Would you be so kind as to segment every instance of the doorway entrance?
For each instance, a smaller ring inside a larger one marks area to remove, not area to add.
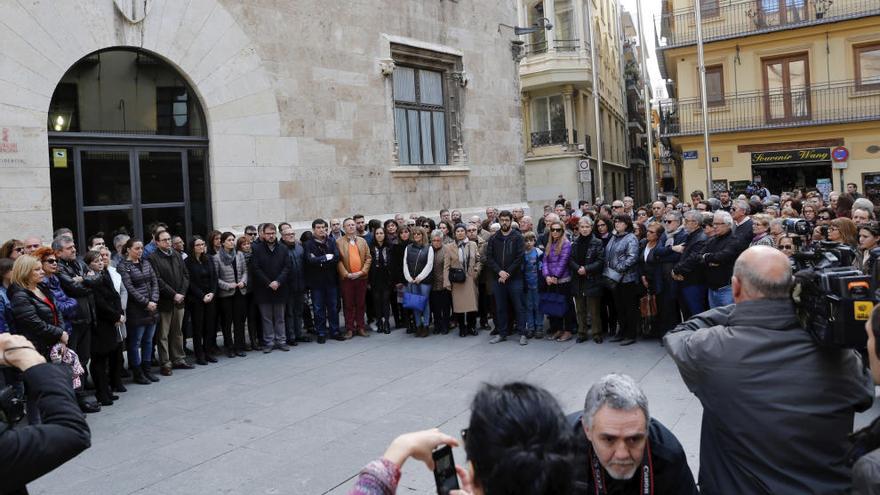
[[[818,179],[832,179],[832,168],[830,162],[824,163],[808,162],[804,163],[794,163],[767,165],[753,166],[753,179],[760,177],[762,185],[770,190],[773,195],[785,191],[791,191],[797,188],[803,190],[815,189]]]
[[[112,49],[88,55],[75,64],[63,77],[53,96],[48,117],[50,172],[54,229],[69,227],[81,247],[88,236],[101,232],[108,242],[119,232],[149,240],[150,226],[157,222],[167,223],[170,233],[188,239],[194,234],[206,234],[211,227],[207,154],[208,146],[203,112],[192,89],[175,69],[159,59],[140,50]]]

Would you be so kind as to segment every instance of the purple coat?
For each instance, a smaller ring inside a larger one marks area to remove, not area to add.
[[[554,277],[558,278],[560,283],[569,282],[571,277],[569,267],[569,261],[571,253],[571,242],[564,238],[561,249],[558,255],[556,252],[556,248],[548,242],[543,258],[543,262],[542,273],[544,277]]]

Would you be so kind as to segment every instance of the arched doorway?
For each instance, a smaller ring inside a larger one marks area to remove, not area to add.
[[[102,232],[108,243],[114,234],[123,232],[143,238],[148,238],[150,224],[165,222],[173,234],[189,238],[193,233],[206,234],[211,227],[208,170],[208,142],[205,116],[198,98],[186,80],[174,67],[146,51],[129,48],[114,48],[95,52],[82,58],[65,73],[53,94],[48,114],[49,152],[53,226],[73,229],[81,246],[89,235]]]

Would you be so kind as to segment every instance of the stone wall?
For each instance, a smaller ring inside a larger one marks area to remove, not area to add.
[[[298,0],[284,2],[221,0],[148,0],[146,18],[136,24],[127,20],[110,0],[4,2],[4,19],[0,26],[0,125],[8,145],[0,147],[0,239],[33,232],[46,236],[52,230],[46,122],[52,92],[66,70],[82,57],[97,50],[119,46],[140,47],[168,61],[189,80],[205,108],[210,142],[210,174],[214,226],[234,229],[263,220],[304,220],[319,216],[340,216],[357,211],[370,214],[477,207],[521,202],[524,197],[520,107],[516,69],[510,53],[510,36],[497,33],[497,24],[515,22],[515,3],[473,0],[384,0],[335,2]],[[469,80],[462,92],[462,133],[466,160],[439,171],[399,171],[394,158],[394,134],[390,79],[382,75],[379,62],[389,56],[390,39],[406,39],[459,52]]]

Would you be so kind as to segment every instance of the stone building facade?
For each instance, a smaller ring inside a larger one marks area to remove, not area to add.
[[[517,21],[516,3],[472,0],[379,0],[368,2],[189,0],[94,0],[2,2],[0,69],[0,238],[38,234],[46,238],[55,227],[72,226],[80,239],[94,231],[127,227],[139,235],[151,221],[170,216],[180,234],[201,234],[209,228],[238,230],[261,221],[309,221],[316,217],[343,216],[358,212],[377,217],[403,212],[518,204],[525,200],[520,92],[509,36],[499,34],[495,25]]]

